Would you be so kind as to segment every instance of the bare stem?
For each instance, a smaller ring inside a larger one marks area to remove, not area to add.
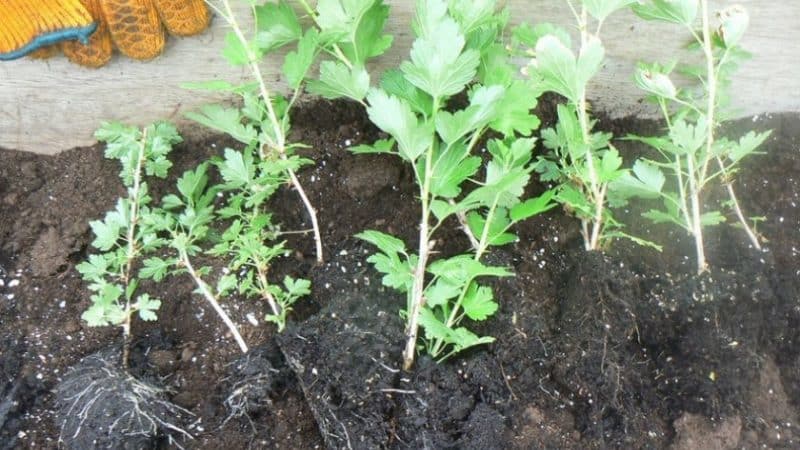
[[[472,247],[476,250],[479,248],[480,243],[472,231],[469,227],[467,220],[466,215],[463,211],[457,211],[456,216],[462,229],[466,235],[469,240]],[[456,204],[454,200],[450,199],[449,202],[452,207]]]
[[[247,353],[249,349],[237,328],[226,312],[222,309],[217,300],[205,282],[194,269],[187,254],[184,250],[179,249],[179,259],[195,282],[203,296],[208,302],[223,321],[230,331],[242,352]]]
[[[267,301],[274,315],[278,316],[281,312],[281,309],[274,297],[268,290],[269,282],[266,275],[266,271],[260,266],[256,267],[258,275],[258,279],[260,284],[260,290],[264,299]]]
[[[421,196],[422,208],[419,233],[418,260],[414,273],[414,279],[411,293],[410,306],[406,336],[406,344],[403,354],[403,368],[408,372],[414,365],[419,325],[419,316],[426,300],[424,296],[424,285],[427,262],[431,251],[430,236],[430,209],[429,205],[433,149],[433,143],[427,151],[425,157],[425,175],[421,189]],[[434,100],[434,112],[439,108]]]
[[[759,250],[762,250],[758,237],[749,225],[742,211],[737,197],[734,190],[732,181],[726,181],[724,183],[728,192],[735,212],[748,237],[755,248]],[[717,157],[721,169],[724,171],[723,165],[721,160]]]
[[[691,154],[687,156],[687,167],[690,175],[689,177],[691,209],[691,232],[695,240],[697,269],[697,273],[700,274],[707,270],[707,263],[705,255],[702,229],[700,193],[697,183],[696,170],[694,159]]]
[[[587,107],[586,90],[584,85],[577,107],[578,111],[578,117],[581,128],[584,143],[587,147],[586,152],[587,163],[589,175],[589,193],[595,206],[595,213],[592,219],[592,231],[589,235],[588,228],[588,221],[584,220],[582,226],[584,231],[583,234],[586,251],[599,250],[599,242],[602,226],[606,187],[602,186],[597,175],[594,160],[594,156],[590,147],[590,140]],[[581,35],[581,49],[585,48],[589,38],[587,29],[588,23],[588,15],[585,6],[581,10],[579,24]]]
[[[316,256],[317,262],[321,264],[324,260],[321,235],[316,211],[309,199],[302,185],[293,170],[289,169],[288,172],[290,176],[292,183],[301,199],[311,220],[316,250]],[[286,158],[285,154],[281,158]]]
[[[145,155],[147,136],[147,128],[144,128],[142,135],[138,153],[131,194],[129,213],[129,224],[126,236],[127,242],[127,259],[124,271],[122,275],[125,286],[130,284],[133,262],[136,256],[136,226],[138,223],[141,183],[141,174],[145,159]],[[131,328],[132,316],[130,299],[126,291],[125,297],[124,320],[122,324],[123,338],[121,361],[122,367],[127,370],[129,367],[129,363],[131,339]]]

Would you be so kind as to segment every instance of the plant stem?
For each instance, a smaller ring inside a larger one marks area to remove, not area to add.
[[[600,233],[602,226],[605,195],[606,187],[601,185],[598,179],[594,162],[594,156],[590,144],[590,140],[587,109],[586,89],[584,85],[577,105],[579,121],[582,133],[583,141],[586,146],[586,154],[590,185],[589,192],[592,201],[595,207],[594,217],[592,219],[592,231],[590,236],[588,233],[587,219],[582,219],[582,226],[585,248],[587,251],[598,250]],[[588,17],[586,9],[584,5],[581,10],[579,25],[581,36],[581,50],[583,50],[587,44],[588,38]]]
[[[430,145],[425,154],[425,165],[424,180],[422,180],[421,195],[422,208],[419,233],[418,260],[414,273],[414,279],[411,294],[411,302],[406,333],[406,343],[403,355],[403,368],[407,371],[413,367],[416,351],[416,343],[418,338],[419,316],[425,304],[424,285],[427,263],[430,253],[430,233],[429,229],[430,211],[430,187],[432,176],[431,172],[434,144]],[[438,109],[437,101],[434,101],[434,112]]]
[[[708,95],[708,109],[707,113],[708,121],[708,136],[706,148],[706,158],[702,174],[704,179],[705,177],[715,137],[715,118],[716,100],[718,87],[717,70],[714,61],[710,31],[707,0],[702,0],[701,2],[703,18],[702,16],[703,23],[702,38],[703,50],[706,58]],[[761,246],[757,237],[747,222],[741,209],[731,181],[725,176],[723,183],[727,190],[737,216],[748,237],[757,250],[761,250]],[[718,155],[716,159],[720,169],[724,174],[726,170],[723,162]],[[727,53],[727,51],[723,56],[723,62]]]
[[[229,0],[222,0],[228,22],[247,54],[249,67],[258,84],[260,93],[266,106],[269,119],[271,123],[276,140],[272,145],[283,160],[287,159],[286,150],[286,138],[282,124],[278,118],[273,106],[271,94],[266,84],[255,53],[242,31],[231,8]],[[293,170],[287,169],[293,186],[297,191],[311,220],[314,236],[317,262],[321,264],[324,260],[322,250],[322,241],[316,211],[311,204],[300,182]],[[261,159],[265,158],[262,146],[258,148]]]
[[[267,301],[274,315],[277,316],[281,314],[281,309],[274,297],[268,290],[269,284],[266,274],[266,270],[261,265],[257,265],[256,268],[258,276],[259,284],[259,290],[262,294],[263,298]]]
[[[747,235],[751,242],[757,250],[761,250],[762,248],[757,236],[747,222],[742,211],[733,187],[732,182],[726,180],[725,185],[732,203],[735,212]],[[721,159],[717,158],[721,169],[724,170]]]
[[[209,303],[226,325],[232,334],[240,349],[244,353],[248,353],[248,347],[240,334],[236,326],[227,314],[221,307],[215,297],[211,292],[208,286],[194,269],[186,252],[184,249],[178,249],[179,259],[195,282],[203,296]]]
[[[695,240],[697,268],[698,275],[707,270],[707,263],[704,250],[703,234],[702,233],[700,194],[696,176],[696,169],[693,155],[687,154],[687,169],[689,173],[689,192],[691,204],[691,233]]]
[[[707,80],[707,109],[706,113],[707,125],[706,154],[705,152],[700,180],[702,184],[705,180],[708,165],[713,151],[715,122],[715,112],[717,89],[717,79],[714,61],[710,31],[707,0],[701,0],[702,14],[702,39],[703,51],[706,58]]]
[[[127,242],[127,259],[123,275],[123,281],[126,287],[130,284],[133,262],[136,256],[136,226],[138,222],[138,216],[140,200],[141,174],[146,155],[145,154],[147,138],[147,128],[144,128],[141,139],[137,156],[136,167],[133,174],[134,178],[131,193],[129,213],[129,224],[126,236]],[[121,326],[123,333],[123,339],[121,359],[121,365],[126,371],[129,367],[129,363],[131,340],[131,329],[132,315],[130,298],[126,291],[125,297],[124,320]]]
[[[317,263],[324,263],[321,235],[316,212],[307,195],[303,187],[295,173],[292,169],[287,169],[293,185],[297,191],[310,217],[314,236]],[[281,154],[282,159],[287,159],[286,154]]]

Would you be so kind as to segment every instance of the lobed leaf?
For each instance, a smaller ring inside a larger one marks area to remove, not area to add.
[[[368,105],[367,110],[370,120],[382,130],[390,134],[398,143],[400,155],[409,162],[415,161],[432,143],[433,138],[431,126],[426,123],[421,123],[408,104],[404,101],[379,89],[371,89],[367,97]]]
[[[474,282],[471,283],[463,300],[462,305],[465,314],[472,320],[482,321],[493,315],[500,306],[494,300],[492,289],[486,286],[481,286]]]
[[[336,99],[344,97],[360,102],[363,100],[369,90],[370,84],[370,77],[364,66],[355,66],[351,68],[341,62],[335,61],[323,61],[320,66],[319,79],[310,81],[308,85],[309,92],[322,96],[329,99]]]

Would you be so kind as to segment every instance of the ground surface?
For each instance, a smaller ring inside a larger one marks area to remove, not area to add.
[[[230,297],[224,304],[255,351],[245,361],[213,313],[192,292],[191,280],[180,278],[149,288],[165,301],[156,324],[136,323],[133,373],[169,389],[168,399],[194,415],[182,423],[195,438],[181,443],[186,448],[494,448],[674,448],[679,449],[798,448],[800,396],[800,210],[800,121],[797,116],[777,115],[742,121],[729,129],[735,135],[748,128],[776,130],[761,155],[745,163],[736,185],[747,214],[767,217],[758,230],[768,240],[763,254],[751,250],[739,229],[722,226],[708,233],[709,259],[715,269],[701,278],[694,277],[690,242],[679,231],[645,224],[636,211],[622,212],[632,231],[665,245],[663,254],[619,241],[603,256],[583,252],[575,220],[556,209],[519,227],[520,241],[488,256],[495,263],[513,267],[518,276],[494,284],[501,308],[496,317],[474,327],[498,341],[438,366],[423,358],[413,373],[398,372],[403,324],[396,313],[403,300],[383,287],[365,259],[371,250],[351,235],[370,227],[400,235],[415,247],[416,195],[407,168],[390,158],[350,155],[345,148],[377,137],[356,106],[318,103],[297,113],[294,138],[308,144],[316,166],[302,172],[302,180],[318,210],[324,235],[326,264],[314,265],[312,245],[300,235],[290,235],[294,255],[283,259],[272,273],[309,277],[314,293],[299,303],[289,330],[277,337],[271,325],[251,325],[246,316],[262,317],[265,305]],[[88,328],[79,316],[89,303],[87,290],[74,268],[89,252],[89,221],[101,217],[122,192],[115,163],[103,158],[101,146],[44,157],[0,148],[0,448],[57,448],[60,431],[54,417],[54,388],[77,362],[117,341],[116,330]],[[180,145],[174,153],[173,177],[233,143],[221,137]],[[276,197],[272,208],[286,231],[308,228],[296,194],[288,189]],[[464,252],[468,243],[456,228],[441,235],[444,253]],[[245,380],[247,414],[232,416],[225,403]],[[654,130],[654,124],[623,120],[600,125],[617,133]],[[174,179],[152,184],[157,198],[170,191]],[[531,194],[545,188],[533,184]]]

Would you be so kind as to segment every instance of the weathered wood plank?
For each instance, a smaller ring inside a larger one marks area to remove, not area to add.
[[[240,81],[248,75],[241,70],[228,67],[219,55],[226,30],[221,20],[215,20],[211,30],[200,37],[170,40],[164,56],[146,64],[117,57],[106,67],[94,71],[74,66],[61,57],[45,61],[23,60],[0,64],[0,146],[42,153],[54,153],[67,148],[93,143],[92,132],[102,120],[118,120],[140,124],[163,118],[175,120],[182,124],[184,133],[194,132],[182,117],[184,112],[215,99],[210,95],[184,90],[179,87],[182,82],[215,79]],[[796,73],[800,59],[800,2],[773,2],[765,0],[738,0],[751,12],[751,26],[743,42],[744,46],[754,53],[754,58],[743,65],[734,83],[735,103],[743,115],[772,111],[800,111],[800,79]],[[615,115],[646,114],[647,108],[639,102],[641,95],[632,84],[631,75],[635,62],[642,58],[660,60],[678,57],[680,40],[665,42],[668,38],[686,36],[675,26],[646,24],[627,11],[613,15],[604,26],[603,36],[608,59],[591,92],[594,107]],[[407,55],[411,39],[409,28],[414,2],[406,0],[387,0],[393,9],[389,31],[395,35],[395,45],[388,55],[380,59],[377,69],[394,66]],[[573,23],[569,11],[560,0],[506,0],[515,21]],[[280,89],[279,62],[274,60],[263,63],[266,73],[276,89]],[[711,4],[718,9],[734,2],[716,1]],[[240,7],[241,17],[250,17],[247,8]]]

